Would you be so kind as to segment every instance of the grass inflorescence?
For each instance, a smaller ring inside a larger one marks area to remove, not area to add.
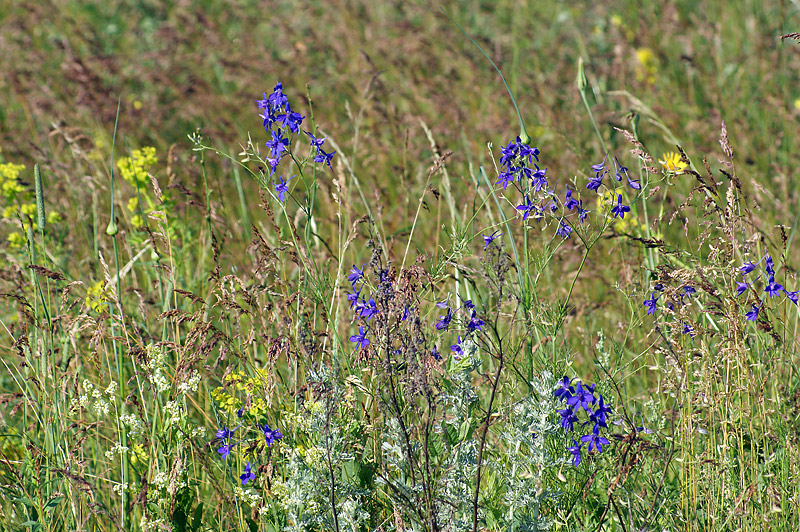
[[[407,23],[446,32],[446,46],[406,56],[383,50],[413,73],[430,72],[430,83],[390,85],[365,50],[366,78],[344,70],[336,80],[290,66],[289,57],[301,65],[324,35],[307,25],[308,39],[282,48],[269,82],[215,77],[220,99],[139,136],[135,122],[143,101],[125,96],[97,116],[107,127],[51,122],[47,142],[25,152],[20,142],[0,153],[2,372],[0,394],[0,528],[12,530],[256,531],[701,530],[800,529],[800,383],[797,376],[798,281],[795,271],[795,198],[788,193],[794,152],[766,142],[758,133],[789,134],[791,113],[785,109],[733,129],[750,112],[718,100],[710,116],[696,124],[724,77],[744,92],[751,82],[690,55],[680,58],[620,12],[599,10],[593,27],[570,9],[542,12],[558,42],[555,80],[527,92],[525,82],[544,67],[520,62],[521,52],[544,45],[546,35],[522,45],[523,21],[501,2],[496,13],[512,30],[498,37],[464,9],[442,15],[408,6]],[[104,82],[75,49],[77,40],[45,41],[39,28],[31,40],[70,51],[64,75],[84,79],[83,90],[99,95]],[[141,9],[144,32],[184,42],[180,12]],[[473,81],[487,58],[505,85],[486,79],[462,95],[446,91],[436,69]],[[222,15],[211,5],[193,15],[212,28],[208,38],[230,52],[214,24],[235,26],[237,6]],[[402,7],[389,4],[341,14],[345,21],[401,19]],[[772,50],[779,73],[764,88],[786,97],[787,52]],[[473,127],[451,130],[461,105],[486,116]],[[683,13],[681,3],[655,15],[682,23],[717,12]],[[69,5],[76,15],[128,24],[115,13]],[[677,112],[662,102],[671,90],[687,93],[691,106]],[[5,124],[27,106],[17,98],[0,116]],[[767,15],[759,12],[725,21],[727,30]],[[241,128],[195,127],[197,115]],[[775,30],[775,47],[792,47],[793,34]],[[350,45],[336,41],[332,54],[350,58]],[[149,80],[167,93],[177,80]],[[24,12],[10,8],[9,18],[25,26]],[[743,68],[759,69],[742,46]],[[700,26],[690,36],[717,38]],[[767,181],[758,171],[767,167],[778,177]],[[333,24],[326,7],[313,15]],[[146,92],[148,104],[157,107],[158,93]],[[13,31],[0,47],[21,40]],[[714,52],[731,53],[727,39]]]

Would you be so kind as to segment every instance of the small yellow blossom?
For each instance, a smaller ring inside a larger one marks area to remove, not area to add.
[[[15,204],[7,205],[2,212],[2,218],[8,219],[12,219],[19,210],[19,206]]]
[[[637,81],[641,82],[644,81],[651,85],[655,83],[656,78],[655,77],[658,72],[659,66],[659,62],[653,50],[649,48],[640,48],[635,50],[638,63],[635,72]]]
[[[105,291],[105,281],[99,281],[88,288],[85,301],[88,308],[98,313],[102,311],[106,302],[108,301],[108,297]]]
[[[13,250],[17,250],[25,246],[26,240],[19,232],[13,232],[8,235],[7,239],[9,243],[10,248]]]
[[[131,464],[146,463],[149,458],[148,454],[141,443],[138,443],[133,446],[131,456]]]
[[[669,172],[676,172],[674,173],[682,172],[688,165],[684,162],[679,154],[675,152],[669,152],[662,154],[662,160],[659,160],[659,162],[664,169]]]
[[[20,164],[8,163],[0,163],[0,181],[4,181],[9,180],[13,181],[17,180],[21,171],[25,169],[25,165]]]
[[[141,188],[145,188],[149,183],[148,170],[158,162],[155,148],[151,147],[144,147],[140,149],[133,150],[131,157],[125,157],[119,160],[117,164],[123,179],[134,187]]]

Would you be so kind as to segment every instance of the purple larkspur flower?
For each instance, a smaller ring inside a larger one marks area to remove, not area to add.
[[[506,190],[508,185],[514,181],[515,176],[513,172],[509,171],[505,171],[500,174],[498,180],[494,185],[502,185],[503,189]]]
[[[609,440],[604,437],[600,436],[598,432],[593,431],[591,434],[588,434],[581,437],[581,443],[588,443],[587,449],[590,453],[594,447],[598,453],[602,452],[602,445],[608,445],[610,444]]]
[[[449,330],[449,326],[451,322],[452,318],[452,311],[448,306],[447,313],[439,318],[439,319],[435,324],[435,328],[438,330]]]
[[[300,129],[300,125],[305,117],[291,110],[290,106],[287,101],[285,105],[285,112],[276,116],[276,123],[282,127],[287,128],[294,133],[299,133]]]
[[[366,333],[363,328],[364,327],[359,326],[359,335],[352,335],[349,340],[356,344],[356,349],[361,349],[366,348],[369,344],[369,339],[366,338]]]
[[[516,210],[520,211],[523,215],[523,221],[527,220],[527,219],[531,212],[536,208],[527,195],[525,198],[525,203],[522,204],[516,207]]]
[[[468,332],[480,331],[485,322],[477,316],[476,312],[473,310],[471,318],[467,326]]]
[[[758,317],[759,312],[761,308],[762,304],[760,301],[758,305],[753,304],[751,310],[746,313],[745,316],[747,321],[756,321]]]
[[[255,473],[251,471],[251,463],[248,461],[243,474],[240,477],[242,486],[246,485],[250,481],[254,481],[256,477]]]
[[[361,311],[360,315],[368,321],[375,315],[379,313],[374,298],[371,296],[368,302],[365,300],[361,307]]]
[[[624,219],[626,213],[631,211],[630,207],[622,204],[622,195],[619,193],[618,198],[617,205],[612,208],[611,212],[615,218],[619,217]]]
[[[568,210],[572,210],[578,207],[579,205],[578,201],[572,197],[573,189],[567,189],[564,203],[564,207]]]
[[[559,226],[556,232],[557,235],[563,238],[568,238],[572,232],[572,228],[565,222],[563,218],[559,221]]]
[[[548,183],[545,174],[547,169],[541,169],[536,165],[536,170],[531,177],[532,181],[532,185],[537,192],[547,187]]]
[[[364,274],[363,270],[366,266],[366,263],[360,270],[357,266],[353,265],[351,269],[351,273],[348,276],[348,281],[350,281],[354,289],[355,287],[355,283],[364,278]]]
[[[746,275],[753,271],[757,266],[756,264],[751,261],[748,261],[739,268],[739,271],[743,274],[741,275]]]
[[[289,190],[288,185],[288,181],[284,181],[283,176],[279,176],[280,182],[274,184],[278,198],[281,203],[285,203],[285,195]],[[289,182],[290,180],[296,176],[293,176],[289,178]]]
[[[573,437],[573,445],[566,449],[572,454],[573,464],[576,468],[580,464],[581,460],[581,444],[577,443]]]
[[[737,282],[737,296],[739,296],[743,294],[748,289],[751,284],[752,283],[742,282]]]
[[[764,291],[766,293],[771,297],[781,294],[779,293],[784,290],[784,287],[775,281],[774,275],[769,275],[769,281]]]
[[[222,460],[226,460],[234,446],[234,444],[223,444],[217,451],[220,455]]]
[[[657,296],[655,290],[652,294],[650,299],[646,299],[643,304],[647,309],[647,315],[655,314],[657,303],[656,303],[659,296]]]
[[[560,424],[565,431],[570,431],[574,430],[574,423],[578,421],[579,419],[571,407],[567,407],[567,408],[557,411],[561,418]]]
[[[571,380],[565,375],[559,382],[559,388],[553,392],[554,397],[565,400],[572,396],[575,392],[574,388],[571,384]]]
[[[328,153],[318,147],[318,152],[314,159],[314,162],[323,163],[327,164],[331,169],[331,161],[336,152],[333,151]]]
[[[265,423],[261,428],[265,438],[268,447],[271,447],[271,444],[280,439],[284,437],[282,433],[277,429],[272,430],[269,426]]]
[[[593,393],[593,387],[592,385],[584,387],[581,382],[577,382],[575,394],[566,399],[567,404],[575,409],[579,407],[588,412],[590,410],[589,405],[596,403],[596,398]]]
[[[503,234],[503,233],[498,230],[498,231],[493,232],[490,236],[483,235],[483,237],[485,244],[484,250],[487,249],[490,244],[496,239]]]
[[[457,360],[464,356],[463,350],[461,346],[462,339],[461,336],[458,336],[457,343],[452,345],[451,346],[451,352],[453,353],[453,357]]]
[[[327,138],[327,137],[318,138],[314,136],[311,132],[305,131],[304,132],[310,139],[310,147],[316,148],[318,153],[318,151]]]
[[[788,291],[784,288],[783,290],[787,298],[791,301],[797,306],[798,304],[798,295],[800,291]]]

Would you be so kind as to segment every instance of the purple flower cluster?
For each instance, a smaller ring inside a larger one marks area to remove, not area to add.
[[[347,294],[347,299],[350,304],[350,309],[354,311],[355,316],[364,319],[367,326],[366,331],[363,326],[359,326],[359,333],[350,337],[350,342],[354,343],[358,350],[365,349],[370,343],[367,335],[369,332],[369,320],[379,313],[376,302],[373,295],[367,298],[361,294],[366,284],[364,271],[366,264],[359,269],[356,265],[353,265],[347,278],[351,285],[353,292]],[[361,286],[357,288],[358,282],[361,282]]]
[[[305,117],[299,113],[292,110],[288,98],[283,91],[281,82],[277,83],[271,94],[263,93],[263,99],[257,101],[258,108],[264,111],[259,116],[262,120],[262,125],[270,138],[265,144],[269,151],[268,161],[270,168],[270,176],[274,176],[278,165],[282,158],[291,153],[291,134],[300,134],[302,123]],[[303,130],[310,140],[310,147],[316,151],[314,162],[325,163],[330,167],[330,162],[335,152],[326,153],[322,148],[325,138],[316,138],[313,133]],[[288,191],[288,183],[292,177],[285,181],[279,176],[280,182],[274,184],[279,200],[285,203],[285,195]]]
[[[567,188],[565,198],[562,202],[554,188],[550,188],[546,173],[548,169],[538,167],[540,150],[525,143],[518,137],[501,150],[500,164],[502,168],[496,185],[501,185],[505,191],[510,183],[518,183],[518,188],[523,194],[523,202],[515,208],[522,216],[523,222],[529,219],[540,220],[549,214],[554,216],[561,210],[556,231],[557,235],[565,239],[570,237],[574,226],[566,218],[568,211],[577,210],[580,223],[584,221],[589,211],[583,208],[582,200],[573,197],[574,190]],[[490,237],[483,236],[487,247],[494,238],[494,234]]]
[[[603,182],[604,177],[608,174],[609,170],[606,166],[608,155],[607,153],[602,162],[591,166],[591,170],[595,173],[594,177],[590,178],[586,188],[597,192]],[[628,168],[622,165],[614,155],[613,171],[615,172],[615,180],[619,182],[625,177],[628,186],[635,190],[641,190],[641,185],[639,181],[630,177]]]
[[[522,142],[519,136],[514,140],[501,150],[501,156],[499,160],[503,171],[500,173],[498,181],[494,184],[501,184],[505,190],[509,184],[518,180],[521,182],[527,179],[531,179],[534,181],[533,185],[537,191],[547,187],[547,180],[545,176],[546,169],[542,170],[538,166],[534,161],[539,162],[539,149],[535,147],[531,147],[526,143]],[[536,170],[531,169],[531,164]]]
[[[573,387],[572,380],[565,376],[559,383],[559,387],[553,392],[554,397],[558,398],[565,404],[565,408],[557,411],[561,418],[561,425],[567,433],[574,431],[574,425],[584,419],[580,426],[592,425],[592,431],[580,437],[580,443],[573,437],[572,441],[573,445],[567,448],[573,456],[573,466],[578,466],[582,459],[581,453],[583,445],[587,444],[586,450],[591,453],[595,449],[599,454],[603,449],[603,445],[610,445],[609,439],[601,435],[601,429],[608,429],[608,415],[612,412],[612,408],[604,403],[604,399],[601,393],[595,391],[595,384],[585,386],[579,381]],[[583,415],[579,416],[582,411]]]
[[[242,425],[241,423],[231,430],[226,426],[221,427],[216,433],[215,440],[221,446],[216,450],[222,460],[226,460],[236,446],[246,440],[233,441],[233,434]],[[257,425],[263,434],[266,445],[270,448],[272,443],[284,437],[282,433],[276,429],[270,429],[267,423]],[[255,480],[256,475],[251,469],[251,463],[249,460],[243,473],[240,477],[242,485],[246,485],[250,481]],[[244,414],[241,410],[236,415],[241,418]]]
[[[782,291],[785,294],[786,298],[796,305],[798,305],[798,295],[800,291],[789,291],[775,280],[775,274],[774,263],[771,256],[767,254],[757,263],[749,261],[742,265],[738,270],[742,275],[742,281],[737,283],[737,296],[740,296],[751,289],[752,285],[763,276],[766,280],[762,281],[764,285],[764,292],[771,298],[779,296]],[[757,321],[759,313],[765,302],[759,295],[758,303],[751,303],[751,308],[745,315],[746,321]],[[763,261],[764,263],[764,273],[759,272],[757,276],[748,281],[748,276],[758,268],[758,265]]]
[[[664,284],[658,283],[652,288],[654,288],[650,298],[644,300],[643,305],[647,310],[647,315],[655,315],[657,308],[657,303],[658,299],[665,290]],[[675,305],[674,301],[680,306],[685,304],[685,299],[689,298],[697,292],[695,288],[688,284],[681,286],[678,292],[678,298],[667,302],[666,306],[670,310],[675,310]],[[683,323],[682,333],[690,337],[694,339],[695,333],[694,329],[691,324]]]
[[[472,300],[462,298],[462,305],[454,313],[453,309],[449,306],[446,300],[442,302],[437,303],[436,306],[447,311],[433,324],[436,331],[448,331],[451,325],[454,316],[459,313],[463,314],[463,320],[461,323],[465,324],[467,335],[473,335],[483,330],[485,322],[478,314]],[[455,360],[460,360],[464,355],[463,346],[463,337],[459,335],[455,344],[451,345],[450,349]],[[437,361],[442,359],[434,345],[434,351],[432,354]]]

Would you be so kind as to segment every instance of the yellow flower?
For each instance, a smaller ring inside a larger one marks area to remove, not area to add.
[[[88,308],[98,313],[102,311],[105,303],[109,300],[105,291],[105,281],[99,281],[87,289],[87,295],[85,301]]]
[[[21,205],[21,209],[22,214],[31,218],[36,218],[37,209],[35,204],[29,203],[31,204],[25,204]]]
[[[62,221],[62,217],[59,213],[54,211],[51,211],[47,213],[47,223],[50,224],[54,224],[58,223]]]
[[[9,245],[12,250],[16,250],[21,248],[25,246],[26,240],[19,232],[13,232],[8,235],[7,239],[9,243]]]
[[[795,109],[800,109],[800,98],[796,98],[798,99],[795,99],[793,105],[794,105]]]
[[[659,62],[653,50],[649,48],[640,48],[636,50],[636,55],[638,62],[635,73],[637,81],[645,81],[651,85],[655,83],[655,76],[658,72],[659,66]]]
[[[2,213],[2,218],[10,219],[14,217],[19,208],[17,204],[13,204],[5,207]]]
[[[15,181],[19,176],[20,172],[25,169],[25,165],[20,164],[6,163],[2,163],[0,166],[0,180],[4,181],[7,180]]]
[[[140,149],[133,150],[131,157],[125,157],[119,160],[117,164],[123,179],[134,187],[141,188],[145,188],[149,183],[148,170],[158,162],[155,148],[151,147],[144,147]]]
[[[149,457],[142,444],[138,443],[133,446],[132,450],[131,463],[135,464],[138,462],[142,463],[146,463]]]
[[[674,173],[682,172],[688,165],[684,162],[679,154],[675,152],[669,152],[662,154],[663,160],[659,160],[659,162],[664,169],[669,172],[676,172]]]

